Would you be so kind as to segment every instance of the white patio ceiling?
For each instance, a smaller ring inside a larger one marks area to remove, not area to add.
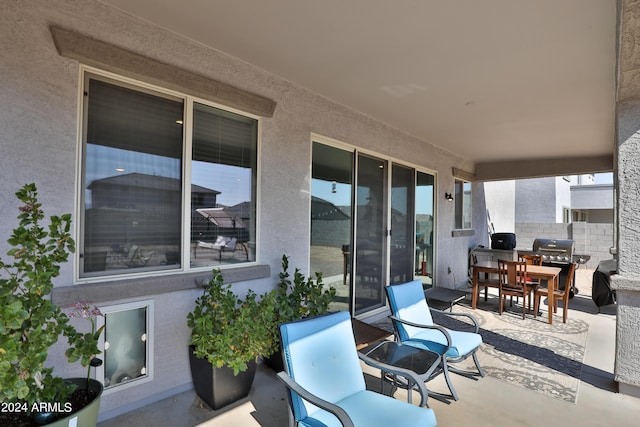
[[[512,178],[520,171],[526,176],[543,164],[557,174],[606,170],[613,165],[616,75],[616,0],[464,0],[446,1],[424,0],[329,0],[317,1],[291,0],[244,0],[224,1],[202,0],[161,1],[155,0],[102,0],[133,15],[241,59],[473,162],[484,179],[500,178],[496,164],[516,162]]]

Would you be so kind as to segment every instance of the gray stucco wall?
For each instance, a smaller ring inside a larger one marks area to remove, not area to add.
[[[618,196],[617,211],[619,260],[618,261],[618,275],[612,277],[612,286],[616,289],[618,309],[617,314],[617,337],[615,379],[621,383],[621,391],[640,396],[640,349],[637,338],[640,334],[640,264],[638,260],[640,256],[640,217],[637,210],[640,205],[640,193],[637,188],[640,177],[640,115],[640,102],[635,101],[619,105],[618,112]]]
[[[453,204],[441,202],[444,193],[453,191],[452,167],[473,171],[470,163],[377,121],[233,58],[131,17],[93,0],[33,0],[26,2],[9,0],[0,2],[0,97],[2,104],[0,111],[0,183],[0,236],[7,236],[15,224],[17,202],[12,194],[26,182],[36,182],[46,213],[76,212],[79,62],[59,56],[52,41],[50,25],[72,30],[277,101],[275,116],[261,121],[258,263],[268,267],[266,277],[234,284],[240,294],[250,287],[261,293],[276,284],[282,253],[290,255],[290,265],[307,270],[309,261],[310,175],[311,133],[323,135],[367,150],[378,155],[434,171],[437,176],[436,206],[437,218],[437,243],[436,276],[445,278],[447,265],[453,264],[455,277],[466,277],[466,255],[477,236],[450,237],[453,226]],[[191,284],[195,277],[177,274],[161,278],[164,284],[174,279],[185,290],[132,297],[125,300],[150,299],[155,300],[155,376],[151,382],[104,396],[101,405],[101,419],[191,387],[186,350],[189,334],[185,318],[199,292]],[[59,375],[80,375],[82,368],[66,364],[59,347],[49,359]],[[64,266],[56,284],[60,287],[74,286],[74,262]],[[134,289],[140,285],[152,286],[159,279],[148,277],[123,282],[121,289]],[[103,285],[97,283],[71,289],[67,297],[77,288],[79,295],[101,295],[90,290]],[[484,206],[475,207],[474,226],[484,230]],[[108,306],[119,301],[113,299],[94,301]],[[6,253],[5,238],[1,237],[0,253]]]
[[[515,186],[515,218],[517,222],[533,222],[556,223],[556,207],[557,197],[555,181],[556,177],[549,177],[547,178],[541,178],[517,180]]]

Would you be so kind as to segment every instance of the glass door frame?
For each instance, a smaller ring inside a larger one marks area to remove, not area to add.
[[[350,262],[345,262],[345,279],[349,294],[349,312],[354,316],[364,316],[373,315],[386,310],[388,306],[385,295],[382,296],[382,306],[356,313],[356,301],[355,282],[356,264],[354,255],[357,250],[357,235],[359,214],[357,201],[359,184],[358,179],[358,160],[362,155],[384,163],[385,170],[384,213],[385,219],[383,232],[384,236],[384,252],[382,279],[384,283],[380,283],[380,291],[384,294],[384,287],[391,282],[390,273],[391,239],[389,235],[392,226],[391,222],[392,172],[394,166],[411,169],[413,177],[412,202],[413,212],[410,216],[413,222],[413,232],[415,233],[417,203],[415,199],[419,173],[433,176],[433,190],[431,203],[432,215],[432,230],[433,230],[431,259],[432,265],[431,280],[435,283],[435,269],[437,253],[436,248],[437,212],[437,185],[438,179],[437,172],[422,166],[384,156],[372,151],[364,149],[319,135],[313,134],[310,140],[312,149],[315,143],[341,150],[350,153],[353,157],[351,210],[352,216],[350,240],[351,244]],[[416,261],[416,239],[412,238],[413,266]],[[311,166],[313,163],[313,148],[311,154]],[[314,267],[310,258],[310,268]],[[312,188],[309,195],[314,196]]]

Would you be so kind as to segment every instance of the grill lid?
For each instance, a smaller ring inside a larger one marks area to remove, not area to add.
[[[549,239],[539,238],[534,240],[533,247],[533,252],[537,254],[542,255],[543,261],[560,262],[565,262],[567,263],[572,261],[574,246],[574,241],[570,239]]]

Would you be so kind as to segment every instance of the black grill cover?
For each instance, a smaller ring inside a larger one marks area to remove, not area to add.
[[[516,245],[516,235],[513,233],[495,233],[491,235],[491,249],[498,249],[511,250],[515,249]]]
[[[592,281],[592,299],[598,307],[604,306],[615,303],[615,291],[611,289],[610,282],[610,278],[611,274],[615,274],[617,270],[617,260],[607,260],[600,262],[596,270],[593,274]]]

